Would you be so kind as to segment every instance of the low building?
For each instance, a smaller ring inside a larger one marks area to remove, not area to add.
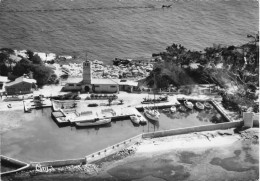
[[[15,79],[15,81],[10,82],[5,85],[5,91],[8,95],[25,94],[31,93],[33,92],[33,88],[36,88],[36,81],[35,79],[31,79],[26,75],[19,77]]]
[[[121,91],[125,91],[130,92],[137,91],[138,89],[138,82],[130,80],[122,79],[114,79],[114,81],[118,83],[119,87],[120,92]]]
[[[4,87],[5,89],[5,85],[8,81],[9,83],[9,81],[8,77],[4,76],[0,76],[0,94],[2,95],[5,90]]]

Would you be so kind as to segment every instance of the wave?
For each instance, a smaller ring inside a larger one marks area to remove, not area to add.
[[[39,12],[52,12],[69,11],[90,11],[107,10],[113,10],[130,9],[153,9],[156,7],[151,5],[149,6],[134,6],[116,7],[107,7],[89,8],[68,8],[50,9],[42,9],[24,10],[5,10],[1,12],[10,13],[22,13]]]

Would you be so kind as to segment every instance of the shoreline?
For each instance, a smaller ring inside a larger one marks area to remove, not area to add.
[[[40,173],[35,171],[35,170],[18,173],[14,175],[7,176],[4,178],[22,179],[26,180],[27,179],[36,177],[43,178],[47,178],[52,179],[57,177],[58,178],[68,177],[77,178],[84,176],[84,178],[93,178],[97,177],[104,178],[109,178],[110,171],[116,168],[120,169],[119,168],[129,162],[129,165],[134,160],[138,162],[144,160],[162,155],[176,153],[188,150],[197,154],[205,152],[202,150],[213,150],[217,149],[221,147],[223,149],[230,146],[241,142],[250,143],[253,150],[258,149],[259,145],[259,128],[253,128],[246,130],[240,130],[235,129],[221,130],[210,131],[180,135],[149,139],[144,140],[138,144],[137,144],[115,154],[109,156],[92,164],[88,164],[84,165],[76,166],[59,167],[50,169],[48,173]]]

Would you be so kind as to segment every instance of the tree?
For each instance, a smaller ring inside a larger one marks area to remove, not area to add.
[[[35,77],[33,78],[37,80],[37,84],[39,85],[43,85],[47,84],[49,79],[51,76],[53,72],[52,69],[43,65],[33,65],[32,67],[32,71],[34,76]]]
[[[32,58],[32,60],[31,60],[33,64],[43,64],[43,63],[40,57],[38,56],[40,55],[35,54]]]
[[[30,51],[32,50],[27,50],[26,53],[27,55],[29,60],[32,61],[32,60],[34,56],[34,52]]]

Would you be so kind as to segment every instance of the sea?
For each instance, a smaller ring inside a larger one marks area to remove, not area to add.
[[[157,53],[165,51],[166,47],[174,43],[181,44],[191,50],[202,50],[214,44],[233,45],[238,45],[250,41],[246,34],[255,35],[259,29],[259,2],[255,0],[143,0],[0,0],[0,48],[6,47],[20,50],[29,49],[36,52],[54,53],[60,55],[83,55],[87,53],[90,59],[97,59],[109,64],[115,58],[130,58],[151,57],[152,53]],[[171,8],[162,8],[162,5],[171,5]]]

